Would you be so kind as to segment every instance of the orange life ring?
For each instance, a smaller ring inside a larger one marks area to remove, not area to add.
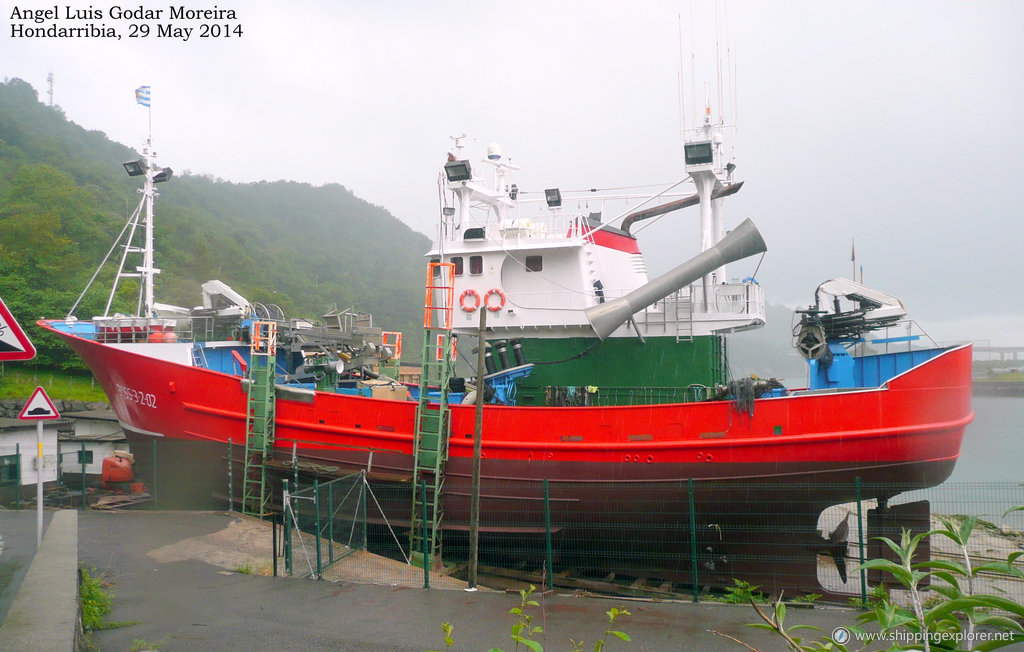
[[[504,293],[500,289],[492,288],[484,295],[484,304],[489,311],[496,312],[500,310],[504,307],[506,300]],[[497,305],[492,305],[490,298],[493,296],[498,296],[500,303]]]
[[[467,289],[460,295],[460,307],[464,312],[471,313],[475,311],[479,308],[481,301],[479,294],[474,289]],[[467,297],[472,298],[472,304],[468,306],[466,301]]]

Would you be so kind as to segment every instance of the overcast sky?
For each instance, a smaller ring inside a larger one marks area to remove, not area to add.
[[[316,184],[338,182],[428,236],[437,217],[437,170],[455,134],[469,133],[481,157],[488,142],[498,142],[522,171],[513,179],[523,189],[612,187],[671,183],[682,178],[679,70],[685,91],[714,81],[715,3],[702,1],[576,2],[393,2],[218,0],[216,7],[234,10],[242,29],[241,38],[156,38],[157,24],[170,24],[168,4],[143,0],[142,7],[163,10],[148,39],[128,38],[130,20],[111,19],[107,1],[70,3],[103,11],[103,20],[62,21],[64,26],[104,25],[118,28],[122,39],[11,37],[13,9],[53,7],[53,3],[3,0],[4,33],[0,38],[0,76],[25,78],[46,100],[46,74],[55,75],[55,101],[72,121],[130,146],[142,145],[148,113],[133,101],[136,86],[151,85],[153,133],[160,164],[235,181],[291,179]],[[747,185],[725,204],[729,227],[748,217],[758,225],[770,249],[757,274],[770,301],[793,307],[809,303],[818,282],[850,274],[852,241],[867,284],[901,297],[910,312],[937,340],[970,339],[1024,347],[1024,1],[896,2],[890,1],[727,2],[721,22],[722,50],[734,64],[735,82],[726,84],[727,119],[737,121],[736,173]],[[665,271],[696,251],[697,211],[689,208],[639,233],[652,272]],[[746,276],[752,264],[730,266],[730,274]],[[211,8],[215,4],[193,0],[186,8]],[[696,81],[690,66],[690,51],[696,52]]]

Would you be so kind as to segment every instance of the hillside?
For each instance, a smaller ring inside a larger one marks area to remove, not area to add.
[[[157,266],[163,270],[156,280],[156,294],[160,302],[189,306],[200,302],[199,284],[213,278],[223,280],[252,301],[279,304],[289,316],[316,317],[333,308],[352,308],[373,313],[375,324],[407,333],[406,358],[418,357],[424,259],[430,240],[407,227],[383,208],[364,202],[338,183],[319,186],[284,181],[237,184],[202,176],[177,174],[161,187],[156,209]],[[20,79],[0,83],[0,295],[22,322],[65,315],[121,229],[136,200],[137,180],[126,177],[121,164],[138,156],[132,149],[109,140],[102,132],[87,130],[68,120],[60,109],[41,104],[33,87]],[[76,368],[80,365],[67,350],[32,328],[30,333],[39,350],[37,364]],[[87,317],[102,312],[108,289],[99,288],[87,296],[77,314]],[[126,286],[115,305],[126,312],[134,302],[135,289]],[[188,168],[187,160],[171,167]]]
[[[222,279],[252,301],[280,305],[289,316],[318,317],[331,308],[352,308],[373,313],[377,325],[406,333],[405,358],[414,362],[420,355],[422,286],[428,238],[413,231],[381,207],[364,202],[338,183],[319,186],[284,181],[237,184],[202,176],[177,174],[160,188],[156,209],[157,266],[163,270],[156,280],[156,295],[160,302],[192,307],[200,302],[199,285],[209,279]],[[32,365],[84,369],[70,351],[35,328],[31,322],[40,317],[63,317],[69,310],[134,208],[139,184],[125,175],[121,164],[138,156],[132,149],[69,121],[60,109],[42,104],[30,84],[16,78],[0,84],[0,295],[29,332],[40,353]],[[733,376],[804,378],[804,364],[790,346],[791,310],[770,304],[765,329],[728,336]],[[84,318],[102,312],[109,286],[101,279],[76,313]],[[115,308],[130,313],[137,290],[129,286],[120,291]]]
[[[793,311],[785,306],[768,304],[766,308],[766,325],[759,330],[738,333],[728,336],[728,350],[730,357],[730,371],[734,377],[741,377],[753,374],[763,378],[773,377],[787,380],[792,385],[801,386],[807,375],[807,364],[792,346],[794,317]]]

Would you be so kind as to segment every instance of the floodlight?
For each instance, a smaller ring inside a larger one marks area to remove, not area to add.
[[[552,189],[544,189],[546,202],[549,207],[559,207],[562,203],[562,199],[560,191],[557,187]]]
[[[468,160],[456,160],[447,162],[444,167],[447,178],[449,182],[455,182],[468,181],[472,179],[471,167]]]
[[[141,159],[125,162],[124,161],[123,165],[127,173],[130,177],[145,175],[146,167],[146,162]]]

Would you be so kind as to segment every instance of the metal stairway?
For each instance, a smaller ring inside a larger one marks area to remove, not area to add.
[[[253,321],[251,331],[250,358],[248,366],[248,398],[242,508],[243,513],[263,518],[269,511],[267,507],[270,497],[269,486],[267,481],[266,462],[272,455],[274,442],[276,342],[277,336],[276,323],[268,321]]]
[[[442,492],[444,481],[444,466],[447,459],[450,429],[448,400],[449,382],[454,373],[455,343],[451,332],[453,313],[454,267],[452,263],[430,262],[428,266],[425,286],[423,363],[415,425],[413,491],[410,537],[410,552],[423,554],[426,548],[436,563],[440,555],[440,529],[443,518]],[[439,389],[439,396],[432,402],[430,394],[433,387]],[[426,493],[421,489],[426,483]]]

